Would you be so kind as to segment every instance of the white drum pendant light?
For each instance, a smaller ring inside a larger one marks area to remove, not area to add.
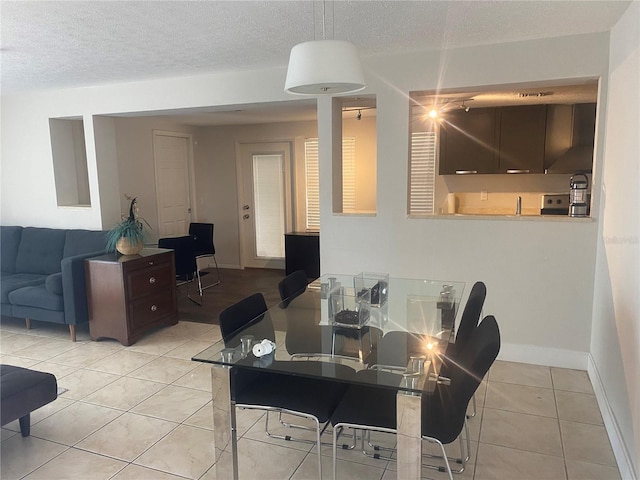
[[[285,85],[285,91],[299,95],[328,95],[362,91],[366,86],[356,47],[351,42],[336,40],[325,40],[325,25],[324,2],[323,3],[323,40],[317,40],[304,42],[294,46],[291,51]]]
[[[291,51],[285,86],[287,92],[300,95],[315,95],[334,94],[360,91],[366,87],[356,48],[352,43],[338,40],[318,40],[301,43],[293,47]]]

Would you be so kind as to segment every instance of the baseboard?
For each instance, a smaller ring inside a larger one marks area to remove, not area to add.
[[[619,469],[621,478],[625,480],[637,480],[637,476],[631,459],[631,455],[625,443],[617,422],[607,398],[605,390],[595,363],[590,353],[588,356],[587,369],[595,394],[603,420]]]
[[[589,353],[583,352],[530,345],[502,343],[498,359],[500,360],[531,364],[583,370],[587,370]]]
[[[219,264],[219,268],[224,269],[242,269],[240,265],[238,264]]]

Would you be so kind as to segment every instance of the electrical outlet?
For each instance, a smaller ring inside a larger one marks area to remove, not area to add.
[[[486,201],[488,198],[488,192],[485,190],[481,190],[480,198],[482,201]]]

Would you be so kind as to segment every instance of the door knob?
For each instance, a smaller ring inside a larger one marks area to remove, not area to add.
[[[250,218],[250,215],[249,214],[245,214],[244,216],[243,214],[243,219],[245,219],[245,220]]]
[[[250,208],[250,206],[245,204],[243,207],[243,210],[249,210]]]

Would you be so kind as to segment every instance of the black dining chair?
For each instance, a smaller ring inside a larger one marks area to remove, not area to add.
[[[370,361],[371,367],[391,370],[404,371],[411,355],[423,355],[429,353],[424,349],[430,337],[427,335],[398,331],[387,332],[379,341],[375,354],[371,356]],[[470,335],[477,325],[480,318],[486,294],[486,285],[482,282],[476,282],[473,286],[463,312],[454,342],[447,345],[445,355],[445,368],[447,357],[455,357],[457,344],[461,351]]]
[[[444,446],[459,438],[466,423],[466,411],[470,400],[499,353],[500,347],[500,334],[498,324],[493,316],[487,316],[472,333],[466,348],[452,365],[450,372],[450,382],[437,384],[434,392],[424,392],[422,396],[422,439],[437,444],[440,448],[445,469],[450,479],[453,479],[451,468]],[[334,427],[333,438],[333,476],[335,480],[337,463],[337,444],[339,436],[344,428],[367,431],[376,431],[395,434],[397,429],[396,392],[387,388],[358,385],[351,385],[331,417],[331,422]],[[399,386],[402,376],[393,373],[368,370],[357,375],[394,375]],[[462,451],[460,461],[462,465],[460,472],[464,471],[467,454]],[[422,465],[429,468],[442,469],[442,466]],[[465,449],[461,438],[461,450]]]
[[[196,262],[198,267],[196,271],[197,275],[199,293],[202,297],[202,291],[209,288],[219,285],[221,281],[220,273],[215,254],[214,233],[214,223],[204,223],[192,222],[189,226],[189,234],[193,237],[195,245]],[[217,279],[205,286],[201,280],[210,272],[205,269],[209,266],[208,262],[206,267],[202,268],[199,266],[210,259],[214,261]]]
[[[270,354],[270,358],[261,357],[259,361],[264,361],[264,369],[248,369],[237,367],[231,368],[231,392],[232,400],[237,408],[263,410],[267,412],[265,422],[265,432],[267,436],[288,441],[304,441],[315,444],[317,449],[319,478],[322,479],[321,451],[321,436],[334,410],[347,388],[347,381],[355,375],[355,370],[344,365],[326,362],[314,361],[283,362],[272,359],[275,354]],[[219,314],[219,322],[223,339],[226,347],[234,347],[238,345],[241,336],[251,333],[257,341],[267,338],[275,342],[275,333],[269,317],[263,295],[256,293],[225,309]],[[269,412],[278,412],[308,419],[315,423],[316,440],[295,439],[289,435],[281,436],[269,432]],[[337,381],[310,378],[314,376],[326,376],[329,371]],[[295,375],[279,373],[279,371],[287,371]],[[256,361],[248,358],[243,361]]]
[[[443,364],[440,374],[442,376],[447,377],[450,363],[456,359],[467,347],[469,341],[480,319],[486,296],[487,291],[486,286],[483,282],[477,281],[473,286],[470,293],[457,330],[454,343],[449,343],[445,352]],[[477,410],[475,394],[472,399],[472,409],[467,418],[475,417]]]
[[[480,281],[476,281],[472,288],[464,308],[458,328],[456,332],[455,343],[450,343],[447,347],[446,356],[455,356],[466,347],[472,335],[480,320],[487,292],[486,285]]]
[[[189,285],[194,282],[197,277],[197,270],[195,250],[195,245],[193,237],[188,236],[159,238],[157,247],[161,248],[174,250],[174,256],[176,275],[176,287],[186,285],[187,294],[187,298],[197,305],[202,306],[202,295],[199,290],[199,300],[194,299],[189,292]]]
[[[286,308],[291,301],[292,300],[303,293],[306,289],[308,285],[308,279],[306,273],[302,270],[297,270],[288,275],[279,282],[278,286],[283,309]]]

